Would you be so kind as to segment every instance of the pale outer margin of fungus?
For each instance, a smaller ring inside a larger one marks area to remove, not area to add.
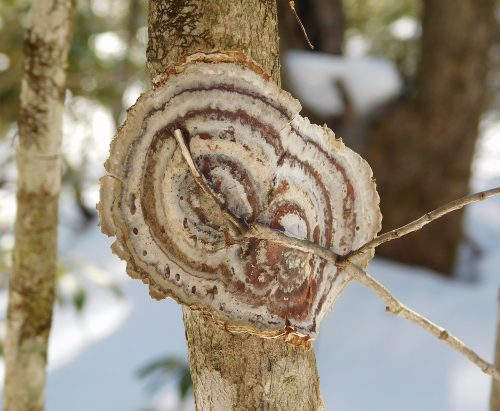
[[[307,135],[319,147],[330,155],[346,169],[350,176],[355,178],[356,194],[355,211],[363,216],[359,233],[355,233],[351,249],[357,248],[374,237],[381,227],[381,217],[378,206],[379,200],[371,170],[366,161],[346,147],[328,128],[310,124],[309,120],[298,115],[301,108],[300,103],[287,93],[277,87],[257,64],[238,52],[199,54],[188,57],[185,63],[154,79],[154,88],[142,95],[134,106],[129,109],[126,122],[120,128],[112,144],[110,157],[106,163],[107,176],[101,178],[101,201],[98,206],[103,233],[118,237],[111,249],[127,263],[127,271],[132,277],[141,279],[150,286],[150,292],[153,297],[162,298],[169,296],[193,308],[201,310],[232,331],[253,333],[266,337],[275,337],[283,333],[287,320],[279,317],[278,326],[268,327],[262,324],[255,325],[245,320],[247,306],[243,305],[232,295],[226,292],[225,285],[217,280],[209,283],[218,285],[220,301],[224,301],[234,309],[220,314],[207,297],[203,300],[176,286],[165,281],[152,265],[148,266],[142,263],[138,252],[131,251],[129,238],[132,222],[127,225],[121,210],[124,191],[134,184],[139,192],[142,186],[142,175],[129,177],[125,169],[130,151],[148,152],[149,141],[144,138],[163,128],[160,123],[170,124],[182,113],[187,113],[193,106],[200,107],[201,101],[179,100],[183,104],[168,108],[168,102],[180,92],[204,82],[215,81],[233,83],[257,95],[264,96],[263,100],[280,107],[283,117],[278,128],[280,137],[292,128]],[[326,302],[314,320],[318,325],[351,279],[342,271],[322,292],[327,294]],[[148,248],[148,258],[164,259],[174,272],[187,273],[180,265],[163,255],[160,249]],[[372,249],[356,258],[355,263],[365,266],[373,254]],[[167,109],[152,117],[145,120],[147,113],[160,107],[166,101]],[[251,307],[259,316],[270,317],[265,307]],[[297,335],[315,337],[317,333],[292,330]],[[135,159],[131,167],[141,168],[145,158]],[[153,248],[153,242],[146,232],[143,243]],[[260,110],[242,101],[242,109]],[[179,156],[175,167],[184,167],[189,172]],[[268,115],[265,106],[258,114]],[[135,142],[137,135],[142,135],[141,141]],[[336,221],[334,225],[341,225],[343,221]],[[308,144],[304,143],[305,150],[309,149]],[[141,215],[140,203],[137,214]],[[329,263],[334,271],[337,267]],[[127,178],[136,179],[131,183]]]

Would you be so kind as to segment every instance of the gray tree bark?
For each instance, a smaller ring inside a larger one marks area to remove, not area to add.
[[[397,227],[445,203],[468,194],[471,163],[485,94],[489,50],[492,44],[494,29],[494,0],[428,0],[424,1],[423,34],[415,94],[412,99],[396,106],[384,115],[371,131],[368,139],[366,156],[373,169],[381,199],[381,208],[384,219],[384,231]],[[446,274],[451,274],[455,260],[457,246],[462,237],[462,212],[456,212],[397,242],[379,248],[378,253],[401,262],[426,266]]]
[[[60,151],[63,106],[65,87],[67,57],[70,45],[74,0],[33,0],[24,41],[24,60],[19,119],[19,145],[17,151],[18,176],[17,185],[17,214],[15,228],[15,244],[13,256],[13,268],[10,280],[5,349],[6,370],[4,392],[4,409],[8,411],[32,411],[43,410],[46,373],[47,346],[52,316],[57,250],[57,228],[58,200],[61,174]]]
[[[500,411],[500,384],[497,380],[493,380],[490,401],[490,411]],[[497,369],[500,369],[500,293],[499,291],[498,300],[498,306],[497,327],[497,331],[495,353],[495,365]]]
[[[281,340],[267,340],[251,335],[234,335],[214,324],[199,313],[184,308],[184,317],[196,406],[198,410],[324,410],[321,396],[314,352],[291,345]],[[181,62],[185,56],[194,52],[220,50],[240,50],[256,61],[270,73],[276,83],[280,83],[280,69],[277,24],[277,13],[275,0],[150,0],[149,19],[148,67],[152,77],[162,73],[169,67]]]

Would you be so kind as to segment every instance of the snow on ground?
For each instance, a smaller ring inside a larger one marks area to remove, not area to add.
[[[329,409],[344,410],[448,410],[461,411],[486,410],[489,390],[489,379],[460,356],[418,328],[384,312],[384,306],[372,293],[355,284],[345,294],[323,326],[321,338],[316,345],[323,392]],[[452,331],[487,358],[492,358],[496,310],[496,293],[500,284],[497,277],[490,275],[483,284],[454,283],[437,278],[427,271],[414,269],[377,259],[369,266],[369,271],[380,280],[405,303]]]
[[[171,301],[158,302],[149,298],[146,286],[123,275],[124,265],[109,252],[110,240],[99,233],[97,228],[91,226],[84,234],[70,238],[68,233],[63,246],[67,258],[91,261],[119,282],[125,294],[123,301],[102,293],[94,296],[95,302],[86,309],[82,320],[58,311],[55,320],[55,331],[51,344],[51,360],[47,395],[48,411],[71,410],[77,411],[142,410],[152,403],[161,403],[164,411],[178,409],[175,389],[171,386],[153,397],[136,376],[137,369],[154,359],[166,355],[186,355],[180,308]],[[362,411],[370,409],[389,411],[413,410],[466,411],[487,410],[490,380],[459,355],[411,324],[385,313],[383,304],[368,290],[359,285],[351,285],[322,326],[320,339],[315,344],[323,392],[327,408],[343,411]],[[478,283],[454,282],[437,277],[428,271],[404,266],[378,259],[370,264],[369,271],[384,283],[404,302],[455,333],[486,358],[492,358],[496,315],[496,296],[500,283],[500,212],[500,198],[470,207],[468,217],[469,232],[486,251],[478,263],[480,275]],[[97,339],[89,329],[102,329],[102,321],[114,317],[115,324],[107,322],[108,332],[102,330]],[[82,342],[70,337],[79,326]],[[68,345],[74,346],[74,357],[68,359]]]
[[[75,211],[68,194],[64,193],[61,200],[62,222],[60,230],[60,245],[62,261],[83,278],[89,293],[89,299],[81,315],[69,306],[56,308],[49,353],[49,373],[47,391],[47,411],[98,411],[193,410],[192,399],[181,407],[174,387],[171,383],[161,392],[151,393],[137,377],[137,371],[152,360],[169,355],[186,357],[186,350],[180,308],[170,300],[160,302],[150,299],[146,286],[126,276],[123,263],[109,251],[111,240],[102,235],[97,226],[92,225],[81,231],[74,229]],[[315,343],[323,393],[327,409],[341,411],[475,411],[487,409],[490,380],[462,357],[416,327],[386,313],[383,304],[368,290],[359,285],[351,285],[323,324],[320,339]],[[426,270],[400,265],[376,258],[367,270],[379,279],[405,303],[447,328],[489,360],[493,357],[497,292],[500,286],[500,198],[495,198],[468,208],[466,225],[468,233],[483,250],[481,257],[469,267],[477,271],[477,281],[472,283],[445,280]],[[473,190],[500,185],[500,123],[487,117],[483,123],[482,134],[474,164]],[[4,190],[0,194],[0,220],[13,218],[13,196]],[[86,281],[90,278],[115,282],[121,287],[124,296],[119,298],[92,281]],[[60,286],[68,291],[75,286],[69,279]],[[89,182],[89,196],[95,196],[95,182]],[[0,298],[0,310],[5,310],[5,292]],[[13,240],[5,237],[1,241],[10,244]]]
[[[125,273],[124,264],[110,253],[111,240],[102,235],[96,227],[89,227],[85,233],[68,241],[65,247],[72,258],[84,261],[92,261],[118,281],[124,296],[118,299],[108,293],[101,296],[100,312],[94,309],[93,322],[94,328],[101,328],[101,323],[112,316],[117,304],[125,305],[120,316],[115,314],[115,324],[107,324],[115,329],[110,335],[100,334],[100,343],[88,341],[86,348],[68,364],[55,370],[49,374],[47,393],[48,410],[96,411],[100,410],[135,411],[144,410],[158,399],[147,390],[145,384],[138,379],[137,374],[138,370],[155,359],[168,355],[187,356],[184,344],[184,332],[180,308],[171,300],[159,302],[151,299],[148,294],[148,289],[140,282],[131,280]],[[167,394],[158,392],[158,397],[169,403],[174,403],[172,409],[176,409],[177,401],[176,393],[171,387]],[[61,315],[56,315],[56,321],[66,321]],[[52,350],[55,359],[61,354],[55,350]],[[92,310],[88,307],[83,312]],[[66,327],[72,323],[65,322]]]

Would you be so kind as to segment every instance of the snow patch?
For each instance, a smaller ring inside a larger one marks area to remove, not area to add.
[[[345,109],[341,95],[335,82],[341,81],[347,91],[349,98],[358,114],[363,115],[398,95],[402,88],[402,81],[394,64],[386,59],[366,56],[362,57],[342,57],[330,55],[325,53],[301,51],[290,51],[285,54],[284,63],[293,93],[302,102],[304,106],[323,118],[341,115]]]

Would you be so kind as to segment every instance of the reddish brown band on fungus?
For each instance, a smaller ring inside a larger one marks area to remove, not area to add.
[[[218,86],[190,88],[184,89],[173,95],[171,99],[165,102],[160,106],[148,112],[145,117],[145,121],[158,112],[164,111],[167,105],[174,99],[188,93],[192,93],[194,96],[198,93],[204,91],[224,91],[252,98],[262,102],[268,104],[281,114],[288,121],[292,120],[287,110],[283,106],[274,104],[271,100],[266,97],[250,91],[248,89],[244,89],[227,84],[219,84]],[[179,118],[179,122],[173,125],[171,129],[172,132],[181,125],[183,124],[182,119],[186,119],[200,112],[217,114],[228,113],[231,120],[238,120],[240,115],[247,117],[247,121],[250,117],[244,110],[236,110],[232,112],[217,110],[208,107],[202,110],[194,110]],[[272,129],[272,127],[267,126],[267,128],[272,134],[277,135],[276,130]],[[258,123],[265,127],[266,125]],[[268,142],[272,144],[269,140]]]
[[[243,218],[248,222],[253,222],[255,218],[255,214],[259,212],[260,210],[255,190],[255,185],[253,179],[241,165],[241,164],[229,158],[226,158],[222,155],[212,155],[214,156],[201,155],[194,160],[198,167],[198,168],[215,192],[220,194],[220,182],[214,181],[210,173],[216,167],[221,166],[225,166],[230,169],[232,175],[238,175],[239,179],[237,180],[246,188],[245,193],[252,210],[252,214],[248,216],[236,216],[242,218]]]
[[[306,239],[310,239],[310,227],[309,223],[306,218],[305,212],[297,203],[292,203],[288,202],[282,202],[276,205],[276,209],[273,214],[274,214],[269,226],[274,229],[284,232],[285,230],[281,223],[281,219],[286,215],[290,214],[294,214],[300,217],[302,221],[306,224]]]
[[[224,281],[229,290],[242,293],[243,298],[247,300],[249,304],[263,304],[267,302],[272,313],[279,316],[303,320],[310,314],[311,303],[308,298],[311,292],[315,292],[316,284],[310,284],[305,280],[299,288],[295,289],[296,295],[282,292],[278,289],[270,299],[270,289],[261,297],[251,294],[240,281],[233,282],[229,270],[197,264],[181,253],[162,229],[155,223],[157,219],[154,207],[147,207],[146,204],[154,204],[154,179],[144,179],[143,184],[143,191],[142,195],[144,218],[154,236],[159,240],[159,245],[167,254],[178,257],[174,259],[189,265],[190,270],[196,270],[207,279],[206,274],[226,273]],[[150,150],[156,152],[160,150],[161,141],[172,137],[173,130],[193,118],[199,117],[216,119],[220,121],[238,121],[251,127],[252,131],[258,131],[261,136],[277,150],[281,150],[280,158],[299,163],[304,172],[311,175],[321,190],[325,199],[325,238],[327,247],[331,247],[332,239],[332,212],[328,197],[328,191],[322,182],[318,172],[310,165],[283,151],[276,131],[269,126],[258,122],[255,118],[239,110],[235,113],[207,108],[202,110],[190,111],[183,117],[177,118],[174,126],[166,125],[161,132],[156,133],[150,146]],[[253,211],[251,221],[264,210],[260,210],[253,194],[253,189],[248,190],[251,181],[244,170],[240,168],[238,163],[218,156],[211,158],[207,156],[202,156],[195,159],[201,172],[214,189],[218,191],[211,178],[210,171],[217,165],[224,164],[230,167],[232,173],[238,172],[240,176],[239,181],[247,188],[246,193]],[[269,285],[269,281],[260,282],[255,280],[263,275],[261,271],[256,272],[255,268],[248,268],[247,275],[250,284],[258,289]],[[304,213],[296,206],[293,211],[290,204],[288,210],[284,209],[275,216],[275,224],[286,213],[298,213],[306,223],[307,229],[307,238],[311,239],[309,223],[305,218]],[[154,154],[148,154],[145,169],[145,175],[153,175],[156,164]],[[322,150],[317,144],[313,143],[319,151],[323,152],[345,179],[347,179],[344,169]],[[317,274],[319,278],[323,277],[324,264],[321,264]],[[344,216],[348,216],[349,212],[346,206],[347,201],[344,201]],[[211,139],[215,137],[203,132],[204,139]],[[280,258],[275,264],[271,262],[270,267],[284,260]],[[307,139],[295,130],[304,140]],[[282,252],[285,247],[279,246]],[[253,267],[258,264],[255,260]],[[282,302],[286,297],[287,303]],[[350,182],[346,180],[348,187]]]
[[[324,208],[325,225],[323,229],[325,233],[325,244],[320,244],[327,248],[332,248],[333,220],[332,208],[330,203],[328,190],[322,182],[320,174],[309,164],[286,152],[283,157],[291,161],[291,163],[299,163],[304,173],[309,174],[317,184],[321,191],[321,194],[324,200],[323,204]],[[280,192],[279,191],[273,190],[270,196],[272,196]],[[308,226],[308,239],[311,240],[309,228]],[[272,198],[269,200],[272,201]]]
[[[290,318],[305,319],[310,313],[311,303],[307,298],[309,294],[316,286],[305,282],[297,289],[298,298],[294,298],[293,294],[283,293],[278,290],[269,301],[269,290],[260,298],[248,292],[240,281],[232,285],[231,275],[225,275],[225,282],[227,287],[243,294],[243,298],[247,299],[249,304],[264,304],[268,300],[269,307],[271,312],[281,317],[285,315]],[[279,140],[277,135],[273,136],[273,130],[266,126],[262,127],[265,131],[260,131],[261,125],[254,118],[242,113],[219,112],[211,109],[190,112],[184,117],[177,120],[177,125],[197,116],[207,117],[215,115],[218,120],[226,120],[230,118],[238,118],[240,122],[250,125],[253,131],[259,131],[261,135],[266,136],[266,142],[275,142]],[[237,163],[224,158],[211,159],[205,155],[196,159],[200,171],[211,184],[210,170],[220,163],[229,165],[233,174],[238,171],[240,175],[240,182],[248,189],[250,182],[245,171],[240,169]],[[157,219],[154,208],[143,206],[145,219],[152,232],[159,240],[166,253],[173,254],[176,246],[162,230],[158,230],[158,225],[153,221]],[[198,265],[192,265],[188,257],[178,252],[178,259],[190,265],[191,269],[211,273],[222,272],[228,273],[228,270],[220,270],[221,267],[210,267]],[[249,283],[257,288],[261,288],[268,285],[268,281],[255,281],[263,274],[251,268],[246,272]],[[161,133],[156,133],[150,147],[155,151],[159,151],[161,140],[171,138],[172,134],[167,131],[170,127],[167,125]],[[143,194],[144,203],[149,204],[153,201],[154,185],[153,179],[148,179],[143,182],[144,189]],[[331,244],[332,236],[332,217],[329,202],[325,201],[327,205],[325,230],[327,244]],[[301,163],[302,167],[313,177],[323,192],[325,199],[328,195],[326,189],[322,183],[318,173],[307,164]],[[285,213],[295,212],[302,216],[307,226],[307,238],[310,238],[310,228],[303,212],[297,207],[292,211],[290,205],[288,210],[283,210],[278,216],[278,221]],[[152,175],[155,167],[154,155],[147,155],[146,175]],[[252,194],[253,188],[246,192],[253,211],[252,216],[259,212],[258,205]],[[299,162],[294,156],[284,153],[286,158],[292,161]],[[277,265],[284,259],[280,257],[279,261],[271,262],[270,266]],[[321,265],[319,277],[323,277]],[[287,304],[282,303],[284,298],[288,300]],[[212,138],[207,132],[205,138]],[[255,261],[253,267],[257,266],[257,261]],[[282,245],[278,247],[285,249]],[[150,192],[151,197],[147,197]]]
[[[279,136],[274,129],[267,125],[262,125],[254,118],[243,112],[232,113],[225,111],[219,111],[207,108],[199,111],[190,111],[186,116],[178,118],[174,125],[167,125],[155,134],[149,147],[144,168],[144,175],[152,176],[156,167],[155,153],[161,150],[162,141],[173,137],[173,130],[179,128],[179,124],[184,124],[189,120],[198,116],[206,118],[210,116],[215,116],[220,120],[228,118],[234,121],[239,121],[243,124],[249,125],[253,131],[259,131],[260,135],[264,136],[266,142],[272,145],[275,150],[283,150],[279,141]],[[155,179],[148,178],[144,178],[141,200],[144,218],[153,236],[157,239],[157,243],[163,250],[166,254],[171,256],[178,261],[188,265],[191,270],[203,271],[201,265],[193,262],[179,250],[171,240],[168,234],[163,232],[161,226],[157,223],[158,219],[155,207],[149,207],[148,204],[155,204],[154,191]],[[257,202],[253,199],[253,195],[247,191],[254,215],[260,213]],[[206,178],[210,179],[210,160],[206,158],[205,166],[202,172]],[[225,160],[227,164],[235,168],[237,165],[235,161]],[[245,177],[246,172],[241,170],[244,181],[251,182],[250,178]],[[207,271],[213,273],[220,269],[220,267],[210,268]]]
[[[301,133],[297,130],[293,129],[305,142],[314,146],[319,151],[328,158],[329,161],[342,176],[346,184],[347,192],[343,202],[343,215],[344,221],[348,222],[347,225],[349,227],[351,236],[353,239],[355,233],[357,224],[356,223],[357,218],[356,213],[352,211],[352,206],[356,198],[353,186],[344,168],[334,159],[332,155],[324,150],[320,145]],[[350,248],[351,244],[344,244]],[[329,248],[332,245],[328,245]]]
[[[278,289],[276,293],[276,298],[271,303],[271,311],[282,317],[298,320],[306,320],[311,314],[312,302],[313,302],[310,296],[316,294],[317,285],[314,278],[310,278],[309,282],[304,282],[299,288],[295,289],[293,295],[288,294]],[[289,298],[289,300],[284,300],[285,298]]]

